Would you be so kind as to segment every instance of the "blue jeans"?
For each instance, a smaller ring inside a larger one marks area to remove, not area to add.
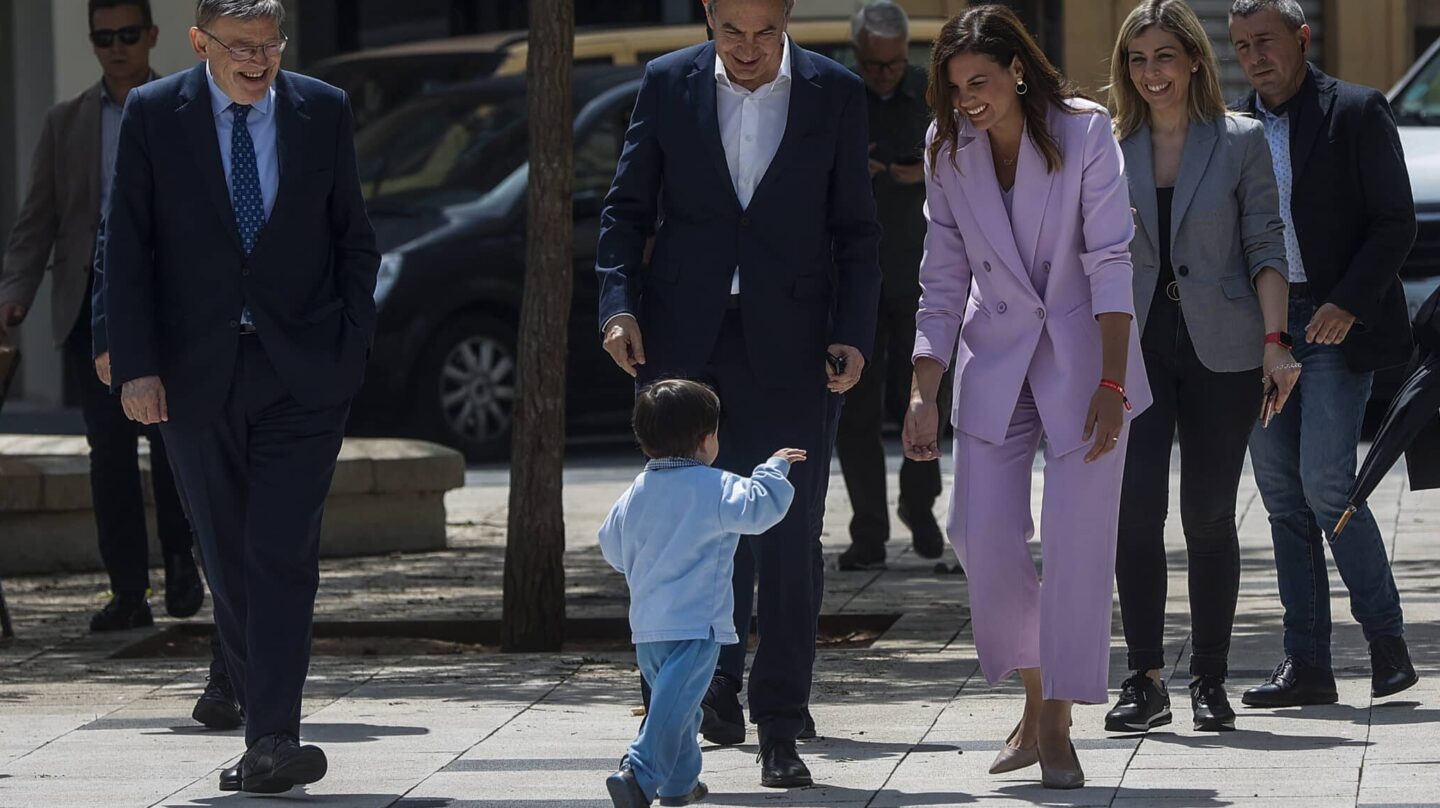
[[[702,717],[700,704],[713,676],[721,647],[713,638],[709,639],[643,643],[636,645],[637,660],[651,692],[646,718],[628,753],[629,764],[642,790],[649,797],[672,797],[688,795],[696,786],[702,766],[702,756],[697,737]]]
[[[1256,479],[1271,525],[1280,596],[1284,609],[1284,646],[1286,655],[1325,669],[1331,668],[1331,623],[1328,574],[1323,541],[1346,509],[1348,492],[1355,479],[1357,448],[1373,375],[1349,370],[1340,347],[1305,343],[1304,332],[1316,308],[1310,299],[1290,299],[1289,328],[1295,343],[1294,356],[1304,365],[1298,386],[1283,411],[1264,429],[1255,427],[1249,444]],[[1352,615],[1363,628],[1366,639],[1403,635],[1403,614],[1381,533],[1369,507],[1360,507],[1343,534],[1330,545],[1335,564],[1350,594]]]

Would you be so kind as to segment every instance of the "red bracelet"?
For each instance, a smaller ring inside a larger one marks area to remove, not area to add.
[[[1119,383],[1109,379],[1103,379],[1098,383],[1101,388],[1112,390],[1121,396],[1124,407],[1127,412],[1134,409],[1126,394],[1125,388]]]

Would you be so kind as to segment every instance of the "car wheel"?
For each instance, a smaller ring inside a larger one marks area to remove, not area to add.
[[[510,444],[515,407],[518,370],[515,332],[511,326],[491,316],[472,314],[450,320],[439,329],[422,359],[416,388],[418,425],[429,438],[459,450],[472,460],[496,460],[505,458]]]

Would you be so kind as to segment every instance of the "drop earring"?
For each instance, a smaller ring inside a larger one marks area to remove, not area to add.
[[[1022,78],[1016,81],[1016,94],[1022,96],[1028,93],[1028,85]]]

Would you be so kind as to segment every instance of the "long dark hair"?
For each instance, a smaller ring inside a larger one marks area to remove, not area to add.
[[[1084,97],[1075,84],[1066,79],[1048,59],[1018,17],[1007,7],[996,4],[979,5],[948,21],[937,36],[932,51],[927,99],[936,120],[936,136],[928,149],[932,173],[937,169],[939,152],[949,145],[953,164],[958,135],[954,106],[948,90],[947,64],[954,56],[966,53],[984,54],[1007,68],[1018,56],[1028,90],[1020,99],[1029,134],[1045,158],[1049,172],[1059,171],[1063,161],[1059,146],[1047,125],[1047,114],[1052,107],[1075,113],[1066,101]]]

